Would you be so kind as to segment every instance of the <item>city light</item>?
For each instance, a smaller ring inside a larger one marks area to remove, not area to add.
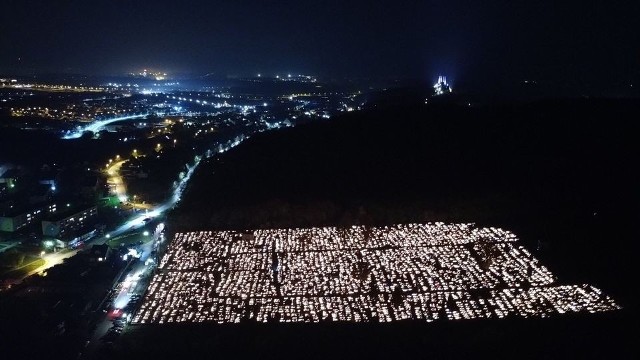
[[[131,248],[127,250],[129,251],[128,252],[127,255],[134,258],[140,258],[141,256],[140,252],[138,252],[138,250]],[[128,278],[130,278],[129,276]]]
[[[249,358],[467,358],[634,358],[635,243],[636,181],[630,174],[638,141],[634,125],[640,117],[640,67],[635,19],[640,1],[535,2],[411,1],[402,2],[234,1],[163,2],[145,1],[4,1],[2,8],[0,75],[0,347],[4,359]]]
[[[523,247],[513,233],[497,228],[477,228],[472,224],[429,223],[397,225],[387,227],[307,228],[242,231],[208,231],[177,234],[168,251],[161,260],[140,310],[133,319],[133,323],[207,322],[220,323],[236,323],[246,318],[257,321],[304,322],[336,321],[341,322],[387,322],[412,319],[425,321],[513,317],[546,317],[567,312],[600,312],[620,309],[619,305],[592,285],[560,285],[555,276]]]
[[[95,133],[101,130],[106,126],[113,123],[121,121],[126,120],[141,118],[148,116],[148,114],[142,114],[138,115],[133,115],[117,117],[112,118],[103,120],[96,120],[87,125],[83,127],[79,127],[74,131],[66,133],[62,136],[62,139],[75,139],[79,138],[86,132],[90,132]]]
[[[434,89],[435,95],[443,95],[443,94],[452,92],[451,88],[447,82],[447,80],[445,76],[439,76],[437,83],[434,85]]]

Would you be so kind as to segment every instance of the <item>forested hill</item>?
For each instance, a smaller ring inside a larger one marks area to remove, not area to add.
[[[379,107],[292,129],[265,134],[253,138],[226,154],[203,163],[196,173],[179,208],[171,217],[175,230],[185,230],[365,224],[382,224],[423,221],[469,221],[491,226],[503,226],[515,231],[531,249],[543,244],[545,261],[562,263],[570,257],[574,273],[565,276],[587,281],[617,282],[625,293],[624,274],[631,270],[630,252],[624,250],[637,234],[633,224],[638,223],[639,184],[635,169],[638,152],[636,127],[640,117],[640,104],[636,101],[612,100],[568,100],[540,102],[516,106],[474,107],[441,104],[437,105]]]
[[[515,210],[548,211],[567,205],[578,206],[591,213],[638,195],[631,185],[634,173],[632,153],[637,150],[634,140],[640,112],[638,102],[597,100],[544,102],[512,107],[464,107],[449,105],[403,107],[390,107],[351,114],[328,121],[255,137],[219,159],[210,161],[199,169],[186,195],[183,209],[196,211],[198,224],[209,223],[217,227],[276,226],[353,222],[375,222],[446,219],[476,221],[511,215]]]

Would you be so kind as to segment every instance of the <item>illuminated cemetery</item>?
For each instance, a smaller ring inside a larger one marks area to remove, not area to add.
[[[541,317],[570,312],[600,312],[620,309],[612,299],[590,285],[559,285],[554,275],[524,248],[513,233],[497,228],[477,228],[472,224],[456,224],[430,223],[375,227],[284,229],[260,230],[243,232],[227,231],[208,231],[177,234],[161,262],[145,297],[144,302],[132,321],[139,324],[192,322],[237,323],[245,320],[261,322],[311,322],[332,321],[355,322],[387,322],[412,319],[422,321],[486,318],[503,318],[508,316]]]

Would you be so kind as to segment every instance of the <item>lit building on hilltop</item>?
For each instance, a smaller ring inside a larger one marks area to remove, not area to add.
[[[434,86],[434,89],[435,95],[441,95],[452,92],[452,89],[447,82],[446,76],[439,76],[438,81]]]

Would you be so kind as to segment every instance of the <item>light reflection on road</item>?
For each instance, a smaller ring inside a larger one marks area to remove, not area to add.
[[[108,167],[106,171],[107,175],[107,183],[110,187],[113,194],[117,196],[120,201],[126,200],[127,197],[126,188],[123,178],[120,173],[121,168],[123,164],[129,160],[121,160],[114,163]]]
[[[141,114],[139,115],[131,115],[101,120],[95,120],[88,125],[83,127],[79,127],[74,131],[63,135],[62,139],[76,139],[82,137],[83,133],[88,131],[94,133],[103,129],[105,126],[115,122],[140,118],[145,118],[149,114]]]
[[[158,205],[154,208],[142,214],[137,215],[133,218],[129,220],[108,234],[111,236],[117,236],[129,231],[138,229],[146,225],[147,219],[156,217],[173,208],[180,200],[185,189],[195,170],[201,162],[201,157],[198,157],[193,165],[187,167],[187,171],[185,175],[178,183],[173,190],[171,197],[166,201]],[[223,153],[237,146],[249,137],[244,136],[240,136],[222,145],[216,147],[216,153]]]

